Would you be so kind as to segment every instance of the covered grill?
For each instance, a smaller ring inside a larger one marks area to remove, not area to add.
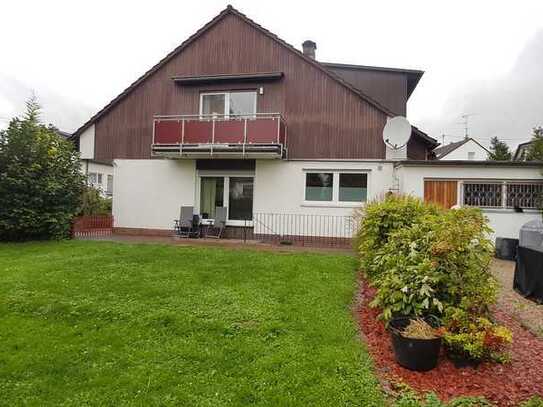
[[[538,302],[543,303],[543,222],[540,218],[529,222],[521,227],[518,251],[514,279],[514,289],[523,296],[531,298]]]

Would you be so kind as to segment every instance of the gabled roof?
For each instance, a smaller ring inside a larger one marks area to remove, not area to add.
[[[389,72],[396,73],[401,73],[407,75],[407,98],[409,98],[423,75],[425,71],[419,70],[387,67],[369,66],[362,65],[344,64],[336,63],[322,62],[321,64],[325,66],[325,67],[343,69],[369,71]]]
[[[351,85],[316,61],[310,58],[277,36],[250,19],[242,13],[228,5],[225,9],[214,18],[202,27],[194,34],[185,41],[134,82],[120,94],[93,116],[84,124],[74,132],[74,135],[79,135],[96,121],[104,115],[139,85],[169,61],[176,56],[207,31],[228,15],[235,15],[251,26],[258,30],[268,37],[272,39],[285,47],[302,59],[309,63],[364,100],[382,112],[390,116],[395,116],[389,109]]]
[[[111,101],[74,132],[74,137],[77,137],[85,130],[104,115],[121,101],[143,82],[157,71],[168,62],[215,25],[227,16],[232,15],[236,16],[265,35],[288,49],[307,63],[309,63],[342,86],[346,88],[358,96],[366,102],[388,116],[394,117],[396,114],[382,104],[358,89],[327,68],[325,64],[322,64],[315,60],[305,55],[300,51],[260,25],[253,21],[230,5],[228,5],[223,11],[202,27],[194,34],[176,48]],[[434,144],[437,141],[416,129],[415,133],[426,141]]]
[[[442,158],[463,145],[470,141],[474,142],[488,153],[489,153],[488,149],[487,149],[474,139],[472,138],[464,138],[463,140],[456,142],[450,143],[446,145],[439,147],[435,148],[433,151],[436,156],[438,160]]]

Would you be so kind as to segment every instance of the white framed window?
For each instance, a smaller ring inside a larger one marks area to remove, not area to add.
[[[242,171],[233,171],[226,174],[222,174],[214,172],[202,171],[198,174],[197,191],[196,190],[197,203],[197,209],[204,222],[212,222],[215,215],[216,207],[227,207],[227,224],[234,226],[251,226],[253,218],[254,182],[254,174]]]
[[[252,90],[245,91],[210,92],[200,93],[200,115],[204,118],[208,116],[215,116],[229,118],[230,116],[241,117],[255,117],[257,110],[257,92]]]
[[[367,171],[331,170],[310,170],[308,169],[304,171],[304,205],[331,206],[358,206],[362,203],[367,201],[368,193],[368,179],[369,175]]]

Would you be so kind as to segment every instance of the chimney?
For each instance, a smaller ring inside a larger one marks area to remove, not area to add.
[[[317,47],[315,42],[310,40],[307,40],[302,43],[303,54],[313,59],[315,59],[316,54],[315,52]]]

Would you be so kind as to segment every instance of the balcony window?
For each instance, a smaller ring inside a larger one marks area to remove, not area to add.
[[[333,173],[307,173],[306,176],[305,201],[332,201],[333,193]]]
[[[366,201],[367,195],[367,174],[345,173],[341,173],[339,176],[339,201],[346,202],[362,202]]]
[[[235,92],[201,93],[200,110],[200,115],[215,115],[219,117],[228,117],[232,115],[238,117],[254,117],[256,113],[256,101],[257,99],[255,91],[239,91]]]

